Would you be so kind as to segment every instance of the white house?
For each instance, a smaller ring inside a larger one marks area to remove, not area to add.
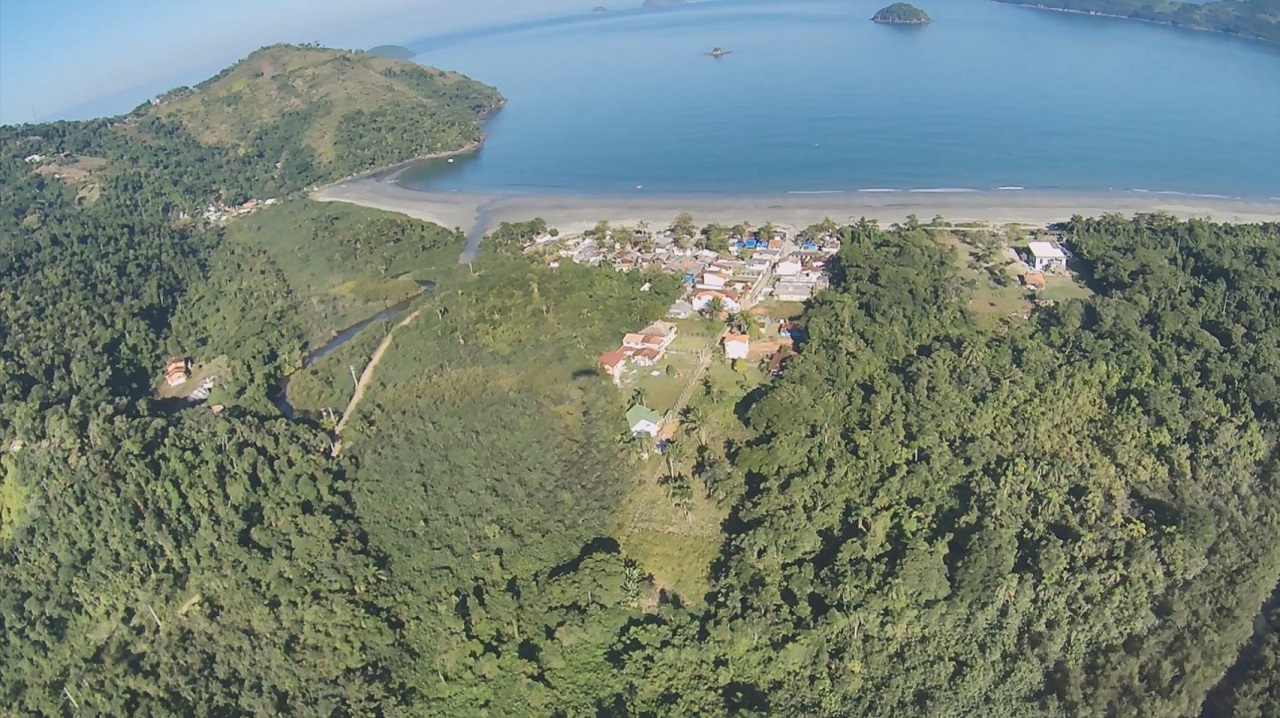
[[[815,283],[807,283],[791,281],[779,281],[775,286],[773,295],[778,301],[799,302],[806,301],[812,297],[813,292],[816,287]]]
[[[779,261],[775,268],[775,273],[779,276],[789,277],[799,275],[803,265],[799,260],[793,257],[790,257]]]
[[[718,298],[722,301],[725,310],[735,312],[740,310],[741,306],[736,294],[728,291],[708,289],[700,289],[691,294],[691,303],[695,311],[702,312],[713,299]]]
[[[749,339],[746,335],[734,334],[726,334],[723,341],[725,352],[725,357],[730,360],[739,359],[747,359],[750,346]]]
[[[1028,246],[1032,259],[1032,268],[1036,271],[1043,272],[1058,269],[1065,269],[1067,256],[1064,251],[1055,243],[1042,241],[1031,241]]]
[[[730,277],[723,274],[719,274],[710,272],[705,272],[701,277],[698,284],[699,288],[714,289],[722,289],[729,282]]]
[[[661,415],[657,412],[642,405],[635,405],[627,412],[626,417],[628,424],[633,435],[643,433],[656,437],[660,430]]]

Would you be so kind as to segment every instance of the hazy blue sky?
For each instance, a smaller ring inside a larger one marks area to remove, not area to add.
[[[171,86],[199,81],[258,47],[277,42],[319,42],[330,46],[362,48],[378,44],[406,42],[444,32],[507,21],[587,11],[600,0],[0,0],[0,123],[31,121],[33,113],[40,119],[125,111]],[[625,5],[640,5],[639,0],[628,0]]]

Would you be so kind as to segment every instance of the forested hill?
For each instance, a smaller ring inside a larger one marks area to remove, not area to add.
[[[497,90],[460,75],[396,59],[362,53],[303,46],[278,45],[261,49],[198,86],[170,91],[158,104],[141,106],[134,115],[176,123],[203,144],[230,147],[270,166],[276,162],[311,165],[315,176],[329,178],[429,154],[459,150],[483,138],[478,120],[504,101]]]
[[[1153,3],[1142,0],[995,0],[999,2],[1041,8],[1121,17],[1193,29],[1219,32],[1280,43],[1280,0],[1220,0],[1202,3],[1172,1]]]

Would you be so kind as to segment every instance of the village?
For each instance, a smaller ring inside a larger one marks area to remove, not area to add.
[[[673,435],[682,410],[705,375],[741,378],[740,383],[759,383],[782,372],[795,353],[794,344],[800,331],[796,322],[808,301],[829,285],[829,262],[842,246],[834,225],[828,222],[798,233],[776,226],[720,228],[720,238],[712,226],[697,233],[688,219],[678,218],[671,228],[650,233],[647,228],[611,228],[603,223],[582,234],[561,236],[553,230],[540,232],[522,246],[526,254],[541,254],[552,269],[567,261],[627,272],[654,268],[684,278],[685,294],[670,307],[666,318],[623,335],[618,346],[598,356],[599,367],[619,389],[631,390],[634,402],[624,416],[631,436],[649,437],[659,448]],[[1019,306],[1012,314],[1026,319],[1034,307],[1054,300],[1034,299],[1048,287],[1050,276],[1067,277],[1070,254],[1061,244],[1061,234],[1036,230],[1016,248],[1008,245],[993,264],[1000,277],[1018,285],[1002,295]],[[1013,307],[992,301],[989,306],[1003,310]],[[1069,293],[1074,282],[1062,282]]]

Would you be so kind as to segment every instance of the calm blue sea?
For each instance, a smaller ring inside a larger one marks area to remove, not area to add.
[[[1280,198],[1280,47],[1207,33],[996,4],[982,0],[919,0],[935,21],[927,27],[879,26],[867,19],[887,0],[727,0],[660,10],[519,25],[410,42],[424,64],[454,69],[496,86],[509,98],[509,105],[487,123],[488,142],[477,156],[415,168],[400,180],[408,187],[442,190],[532,193],[693,193],[762,194],[898,189],[1138,190]],[[716,45],[734,52],[719,60],[702,54]]]

